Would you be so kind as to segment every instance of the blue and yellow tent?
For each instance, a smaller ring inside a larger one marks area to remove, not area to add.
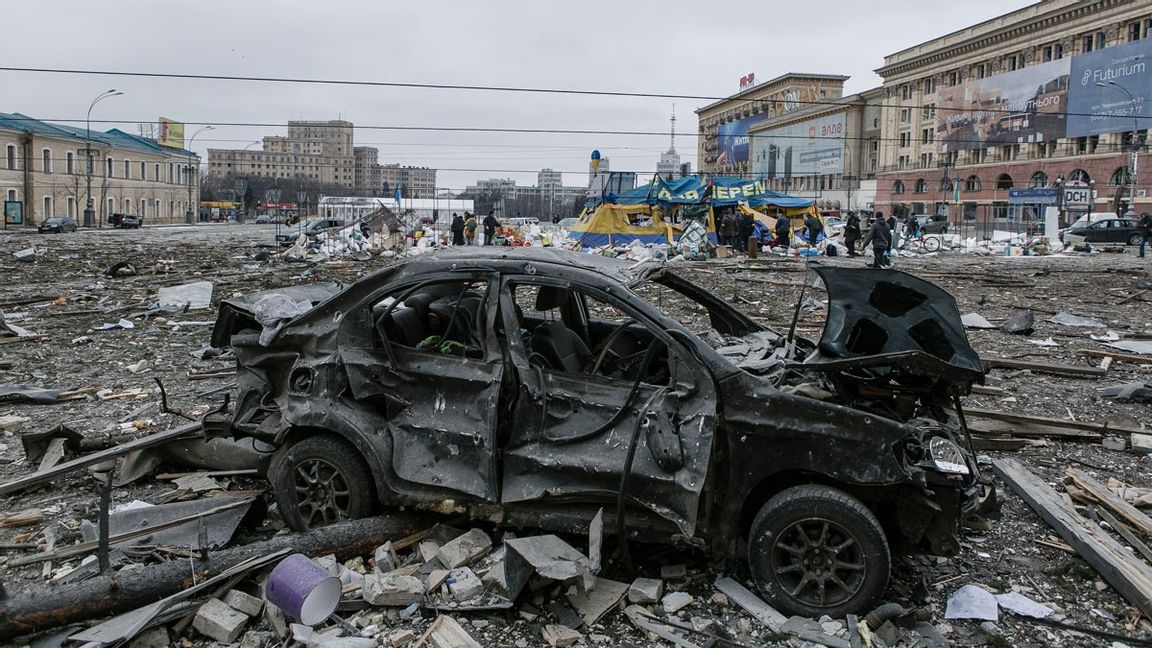
[[[658,177],[654,182],[631,190],[590,200],[579,220],[569,233],[569,239],[580,243],[583,248],[611,245],[626,245],[636,240],[646,244],[658,243],[675,244],[683,230],[685,217],[707,214],[707,230],[710,241],[716,243],[715,207],[738,206],[741,211],[747,210],[759,220],[772,224],[775,219],[764,214],[773,212],[774,208],[780,208],[793,220],[802,223],[804,215],[815,212],[813,200],[789,196],[767,189],[767,182],[730,177],[690,176],[667,182]]]

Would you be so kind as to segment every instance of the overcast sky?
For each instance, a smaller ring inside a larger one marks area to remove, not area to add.
[[[182,4],[149,0],[19,2],[8,8],[2,66],[609,90],[723,97],[737,91],[740,76],[753,71],[761,82],[791,71],[849,75],[847,94],[879,85],[874,71],[888,54],[1032,3],[1018,0],[973,0],[948,4],[919,0],[784,2],[773,0],[635,2],[594,0],[579,2],[480,0],[438,2],[213,0]],[[20,112],[42,119],[83,119],[93,97],[111,87],[126,93],[100,102],[92,116],[137,133],[136,123],[161,117],[219,126],[195,139],[194,148],[239,148],[266,135],[282,135],[289,119],[348,119],[356,124],[355,144],[379,147],[381,162],[438,167],[438,185],[458,190],[480,178],[512,177],[522,184],[535,184],[535,171],[547,166],[564,172],[565,185],[584,185],[590,151],[598,148],[615,169],[652,173],[669,136],[423,132],[375,130],[370,126],[438,126],[668,132],[673,99],[660,99],[95,76],[0,71],[1,112]],[[697,120],[693,111],[709,101],[676,100],[677,150],[695,166]]]

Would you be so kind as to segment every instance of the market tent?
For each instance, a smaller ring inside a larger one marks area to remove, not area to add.
[[[707,215],[707,230],[709,238],[715,243],[716,239],[714,217],[709,205],[652,205],[640,203],[626,204],[603,203],[593,209],[586,209],[569,233],[569,239],[580,243],[582,249],[609,245],[626,245],[635,240],[645,244],[675,244],[683,230],[680,214],[686,211],[698,212],[698,216]],[[675,214],[675,223],[668,216]]]

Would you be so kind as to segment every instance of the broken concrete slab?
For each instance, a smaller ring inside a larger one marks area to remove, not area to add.
[[[492,543],[490,537],[480,529],[473,529],[441,546],[436,555],[444,567],[451,569],[468,565],[483,557],[492,549]]]
[[[627,593],[629,602],[645,604],[658,602],[663,594],[663,581],[659,579],[643,578],[636,578],[630,586]]]
[[[436,619],[419,639],[420,644],[433,648],[484,648],[467,633],[457,620],[447,615],[442,615]]]
[[[458,601],[462,603],[474,599],[479,596],[484,592],[484,585],[470,568],[465,567],[451,570],[447,581],[448,587],[453,597]]]
[[[685,592],[673,592],[664,596],[661,600],[661,604],[662,608],[666,614],[671,615],[690,605],[694,602],[692,595]]]
[[[573,645],[582,638],[582,634],[563,625],[551,624],[543,626],[542,633],[542,637],[547,644],[554,648],[566,648]]]
[[[629,584],[606,579],[601,577],[597,577],[593,586],[584,592],[574,591],[566,595],[567,601],[581,618],[585,627],[590,627],[596,624],[606,614],[620,604],[629,589]]]
[[[546,535],[521,538],[506,540],[505,576],[507,580],[509,598],[514,599],[533,575],[537,574],[547,579],[563,582],[574,581],[582,590],[591,587],[595,578],[591,571],[588,558],[555,535]]]
[[[1147,454],[1152,453],[1152,434],[1144,434],[1132,433],[1130,437],[1130,446],[1132,451],[1142,454]]]
[[[209,599],[198,610],[193,620],[192,625],[198,632],[214,640],[224,643],[231,643],[238,639],[249,619],[247,615],[232,608],[218,599]]]
[[[382,574],[390,572],[399,567],[400,561],[392,543],[389,541],[377,548],[374,553],[375,567],[378,572]]]
[[[222,598],[223,602],[233,608],[251,617],[255,617],[261,613],[264,603],[262,599],[238,590],[232,590],[228,591]]]
[[[362,590],[363,599],[371,605],[397,607],[403,607],[416,603],[422,602],[425,590],[424,585],[418,578],[411,576],[385,576],[372,573],[365,575]]]

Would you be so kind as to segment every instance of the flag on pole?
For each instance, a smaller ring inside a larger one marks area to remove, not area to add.
[[[402,185],[398,185],[395,191],[395,199],[397,203],[398,210],[401,206],[401,202],[402,194],[401,189]]]

